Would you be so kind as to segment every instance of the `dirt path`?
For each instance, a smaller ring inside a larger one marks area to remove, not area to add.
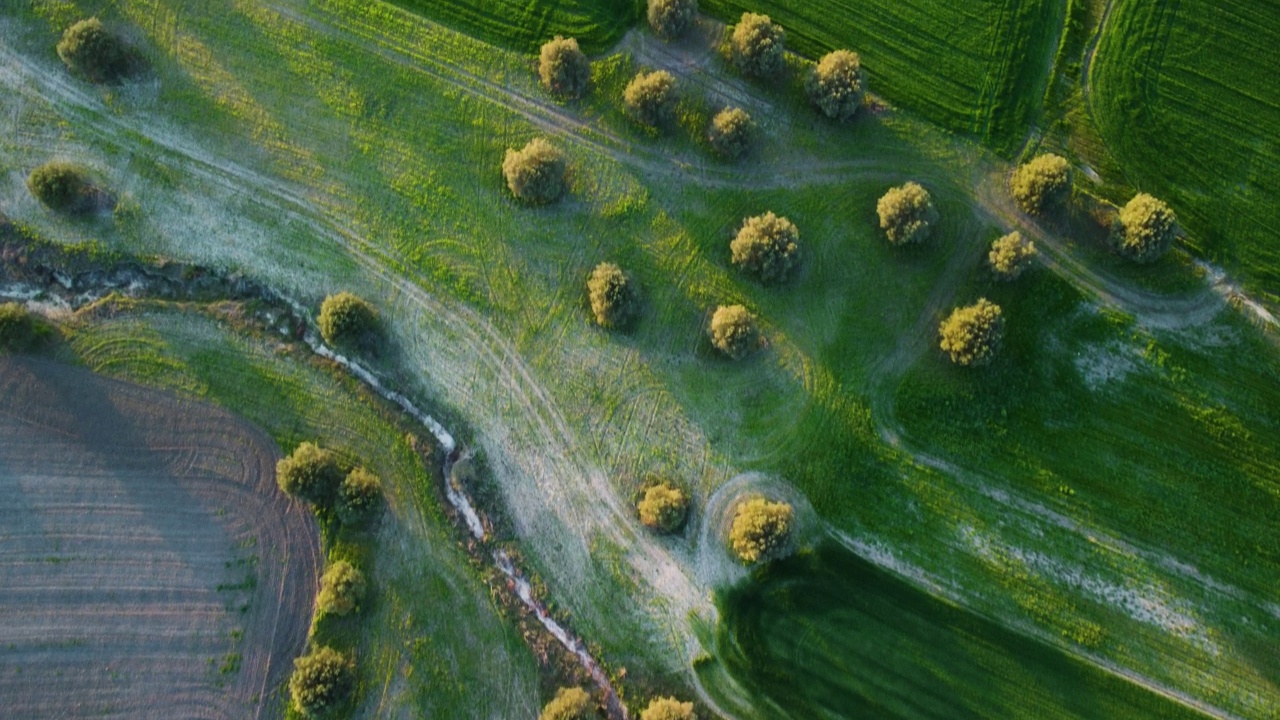
[[[216,408],[46,361],[5,357],[0,360],[0,491],[8,500],[0,509],[0,603],[7,619],[0,631],[0,690],[9,716],[27,718],[108,717],[131,718],[271,718],[283,713],[279,688],[305,643],[320,559],[318,534],[311,515],[279,493],[274,482],[275,444],[257,429]]]

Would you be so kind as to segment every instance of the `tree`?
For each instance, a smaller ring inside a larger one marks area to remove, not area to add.
[[[670,482],[663,480],[650,485],[644,491],[637,505],[642,524],[659,532],[670,533],[679,529],[686,519],[690,499],[685,492]]]
[[[277,462],[277,479],[279,487],[288,494],[309,502],[319,507],[327,507],[345,477],[335,454],[310,442],[302,442],[291,455]]]
[[[595,707],[590,695],[580,687],[562,687],[557,692],[555,696],[543,709],[538,720],[589,720],[596,717]]]
[[[647,13],[648,21],[655,34],[664,39],[671,40],[679,37],[694,23],[698,8],[697,0],[649,0]]]
[[[781,556],[790,546],[794,513],[792,506],[784,502],[772,502],[763,497],[757,496],[744,501],[737,506],[729,535],[731,549],[742,562],[751,564]]]
[[[731,159],[737,159],[747,154],[753,145],[755,130],[755,123],[747,112],[740,108],[725,108],[716,114],[711,122],[708,134],[708,139],[712,147],[718,154]]]
[[[533,139],[520,150],[508,149],[502,165],[503,172],[509,188],[515,197],[532,204],[547,204],[559,199],[566,189],[566,161],[561,151],[541,137]]]
[[[618,265],[603,261],[595,267],[590,276],[587,284],[590,306],[597,324],[605,328],[626,328],[637,314],[639,298],[632,280]]]
[[[567,99],[578,99],[585,93],[590,79],[590,63],[579,47],[577,39],[558,36],[541,46],[539,68],[539,73],[542,84],[552,93]]]
[[[338,489],[335,506],[335,511],[339,519],[344,525],[359,526],[372,518],[379,507],[382,499],[382,490],[379,478],[371,472],[362,467],[357,467],[347,474]]]
[[[1014,231],[993,241],[988,257],[989,265],[1000,279],[1010,281],[1016,279],[1031,266],[1037,253],[1034,243],[1024,238],[1020,231]]]
[[[294,661],[295,668],[289,682],[290,693],[297,709],[306,717],[321,718],[331,713],[346,701],[354,687],[355,675],[353,661],[330,647],[322,646]]]
[[[1112,243],[1120,254],[1138,263],[1144,264],[1153,262],[1163,256],[1171,247],[1178,231],[1177,219],[1167,204],[1146,193],[1140,193],[1131,199],[1121,210],[1112,231]]]
[[[775,75],[782,69],[785,58],[785,33],[782,27],[773,22],[767,15],[744,12],[739,22],[734,28],[730,37],[729,48],[731,60],[742,72],[759,77],[769,77]]]
[[[27,181],[28,189],[34,197],[51,210],[62,212],[74,212],[84,208],[92,189],[81,169],[71,163],[52,161],[36,167],[29,175]]]
[[[71,71],[95,83],[100,83],[116,81],[127,74],[129,63],[129,51],[120,38],[106,29],[96,17],[79,21],[67,28],[56,47],[57,53]]]
[[[694,705],[690,702],[681,702],[672,697],[658,697],[653,699],[641,714],[640,720],[697,720],[697,716],[694,711]]]
[[[734,265],[758,277],[764,283],[779,283],[786,280],[799,261],[798,229],[791,221],[767,211],[764,215],[747,218],[730,245],[732,261]]]
[[[21,304],[14,302],[0,303],[0,351],[22,352],[33,349],[49,335],[50,331],[46,325],[40,322]]]
[[[939,215],[927,190],[915,182],[907,182],[903,186],[892,188],[878,201],[877,208],[881,227],[891,244],[899,246],[924,242],[930,235],[933,225],[939,220]]]
[[[369,303],[356,295],[346,291],[327,296],[322,304],[318,322],[321,334],[326,342],[336,347],[355,348],[369,345],[378,328],[378,314]]]
[[[1022,165],[1015,170],[1010,179],[1010,191],[1016,202],[1029,214],[1045,214],[1056,210],[1065,205],[1070,196],[1072,183],[1071,167],[1066,158],[1053,154],[1043,154]]]
[[[742,305],[732,305],[728,306],[720,306],[715,310],[709,325],[709,332],[712,343],[717,349],[732,359],[741,359],[755,350],[760,344],[759,333],[754,316]]]
[[[673,116],[676,102],[674,77],[669,71],[660,70],[647,73],[640,71],[624,89],[624,103],[627,113],[637,122],[647,127],[657,127],[670,122]]]
[[[1003,337],[1004,323],[1000,306],[983,298],[971,305],[956,308],[940,327],[941,342],[940,347],[949,354],[952,361],[961,366],[981,366],[989,363],[998,351]]]
[[[337,561],[330,566],[321,577],[321,586],[317,598],[317,605],[320,613],[344,616],[357,610],[364,597],[366,590],[366,582],[362,573],[347,561]]]
[[[806,91],[810,99],[827,117],[839,120],[845,120],[852,117],[861,105],[865,90],[865,80],[858,54],[847,50],[837,50],[826,54],[813,69],[806,80]]]

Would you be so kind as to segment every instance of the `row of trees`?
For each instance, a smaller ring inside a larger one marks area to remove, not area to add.
[[[303,442],[290,455],[277,462],[277,483],[286,494],[307,502],[320,511],[333,511],[342,524],[357,527],[367,524],[381,507],[382,494],[380,481],[377,476],[362,467],[347,468],[335,453],[309,442]]]
[[[546,704],[539,716],[539,720],[593,720],[598,717],[597,705],[588,692],[581,687],[561,687],[553,698]],[[672,697],[655,697],[640,714],[640,720],[698,720],[693,703],[680,701]]]

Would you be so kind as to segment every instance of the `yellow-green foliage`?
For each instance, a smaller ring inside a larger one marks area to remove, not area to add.
[[[880,226],[891,244],[896,245],[916,244],[925,241],[930,236],[933,225],[939,220],[939,215],[927,190],[915,182],[908,182],[899,187],[892,188],[877,202],[877,211],[880,221]]]
[[[1010,177],[1010,191],[1012,195],[1025,212],[1032,214],[1044,214],[1062,207],[1070,196],[1072,181],[1071,167],[1066,158],[1053,154],[1043,154],[1017,168]]]
[[[321,586],[317,598],[317,606],[321,614],[346,615],[358,609],[366,591],[366,583],[363,574],[347,561],[338,561],[329,566],[321,578]]]
[[[326,342],[337,347],[356,347],[365,344],[375,332],[377,324],[377,313],[370,304],[361,298],[349,292],[342,292],[329,296],[323,301],[318,319],[321,334]]]
[[[806,78],[806,91],[811,101],[828,117],[843,121],[853,116],[861,105],[865,90],[865,81],[858,54],[847,50],[836,50],[825,55]]]
[[[971,305],[956,308],[940,326],[941,348],[948,353],[952,361],[963,366],[980,366],[989,363],[998,351],[1002,340],[1004,324],[1001,307],[983,298]]]
[[[542,137],[532,139],[522,150],[507,149],[502,168],[508,187],[514,196],[532,204],[547,204],[559,199],[566,189],[566,161],[562,152]]]
[[[675,39],[684,33],[693,23],[697,13],[697,0],[649,0],[647,11],[648,21],[651,27],[658,36],[665,39]]]
[[[688,511],[689,499],[685,492],[669,482],[663,481],[652,485],[645,489],[637,506],[641,522],[648,527],[665,533],[674,532],[684,523]]]
[[[48,327],[35,319],[23,305],[14,302],[0,303],[0,351],[14,351],[19,352],[33,349],[49,332]]]
[[[659,697],[652,700],[640,716],[640,720],[697,720],[697,716],[694,711],[694,705],[690,702],[681,702],[672,697]]]
[[[58,211],[75,211],[83,205],[91,188],[80,168],[69,163],[53,161],[37,166],[28,176],[27,185],[32,195],[48,208]]]
[[[321,507],[327,506],[332,500],[344,476],[336,455],[309,442],[302,442],[291,455],[277,462],[277,481],[280,488],[288,494],[299,498]]]
[[[589,300],[592,312],[597,324],[606,328],[625,328],[635,316],[638,303],[638,294],[631,279],[617,264],[602,262],[595,267],[587,283]]]
[[[1026,238],[1018,231],[1014,231],[993,241],[988,257],[989,265],[999,278],[1005,280],[1013,280],[1017,278],[1031,266],[1037,253],[1034,243]]]
[[[742,305],[719,306],[713,314],[709,326],[709,332],[712,343],[717,349],[732,359],[741,359],[757,349],[760,343],[760,335],[754,316]]]
[[[789,504],[782,502],[772,502],[763,497],[754,497],[740,503],[736,509],[729,535],[730,546],[737,558],[748,565],[778,557],[790,549],[794,512]]]
[[[589,694],[580,687],[562,687],[557,692],[555,696],[543,709],[538,720],[588,720],[597,717],[594,705]]]
[[[767,15],[744,12],[738,24],[734,26],[729,42],[730,54],[733,63],[744,73],[760,77],[766,77],[774,75],[780,71],[784,63],[785,45],[785,34],[781,26],[773,22]]]
[[[1148,194],[1142,193],[1132,198],[1120,211],[1117,221],[1113,229],[1112,241],[1119,253],[1139,263],[1150,263],[1160,258],[1170,249],[1178,230],[1176,217],[1167,204]]]
[[[57,54],[71,71],[93,82],[107,82],[118,79],[127,72],[128,54],[122,41],[107,30],[96,17],[79,21],[67,28],[56,47]]]
[[[584,53],[580,49],[576,39],[557,36],[540,47],[539,74],[543,86],[553,93],[564,98],[575,99],[581,97],[586,91],[590,77],[590,64]]]
[[[756,124],[745,110],[736,107],[723,109],[713,117],[708,133],[708,139],[713,149],[722,156],[732,159],[740,158],[749,152],[753,143]]]
[[[329,647],[320,647],[307,655],[294,659],[295,669],[289,681],[290,694],[297,709],[305,716],[311,718],[324,717],[345,702],[354,686],[354,661]]]
[[[357,467],[348,474],[339,487],[335,504],[335,510],[340,521],[345,525],[358,526],[372,518],[381,505],[382,497],[381,483],[378,477],[363,467]]]
[[[656,127],[670,122],[673,116],[676,102],[675,91],[675,78],[670,72],[662,70],[651,72],[639,72],[625,88],[623,97],[626,110],[629,116],[639,123],[648,127]]]
[[[747,218],[730,245],[732,261],[734,265],[758,277],[765,283],[784,282],[799,262],[798,228],[790,220],[770,212],[761,215]]]

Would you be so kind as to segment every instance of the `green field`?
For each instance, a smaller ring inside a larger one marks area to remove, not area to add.
[[[620,39],[624,32],[642,17],[643,3],[636,0],[578,0],[562,1],[532,0],[525,2],[514,0],[392,0],[396,4],[469,35],[503,47],[526,52],[535,51],[542,43],[556,35],[577,38],[586,53],[602,52]]]

